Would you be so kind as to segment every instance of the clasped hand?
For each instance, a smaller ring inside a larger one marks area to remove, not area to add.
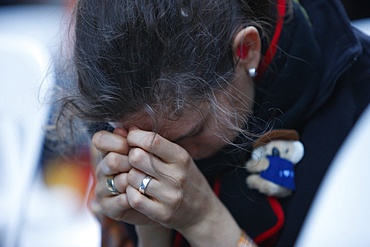
[[[219,199],[214,194],[207,181],[186,150],[155,133],[141,130],[133,127],[128,131],[117,127],[114,132],[100,131],[93,136],[93,144],[101,154],[103,158],[96,167],[96,182],[95,193],[101,207],[102,213],[113,219],[136,225],[155,225],[159,224],[167,228],[175,229],[184,233],[191,228],[202,222],[212,211],[212,204]],[[107,177],[114,175],[114,185],[121,194],[113,195],[107,188]],[[145,194],[140,193],[138,189],[142,181],[148,174],[152,178],[146,189]]]

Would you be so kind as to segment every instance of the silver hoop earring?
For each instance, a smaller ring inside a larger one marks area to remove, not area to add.
[[[257,76],[257,72],[256,68],[250,68],[248,71],[248,75],[253,78]]]

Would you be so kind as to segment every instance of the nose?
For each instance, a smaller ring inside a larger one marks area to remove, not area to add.
[[[197,148],[190,146],[189,148],[189,146],[186,148],[184,148],[194,160],[199,159],[199,150]]]
[[[280,152],[275,146],[272,150],[272,156],[276,156],[280,157]]]
[[[208,153],[199,146],[194,144],[192,145],[186,145],[182,147],[189,153],[189,155],[193,158],[191,159],[197,160],[202,159],[206,157],[207,157]]]

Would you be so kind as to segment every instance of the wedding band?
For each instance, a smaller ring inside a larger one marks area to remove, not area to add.
[[[138,190],[139,190],[139,192],[145,195],[145,191],[146,191],[148,185],[152,178],[151,176],[147,175],[141,182],[141,184]]]
[[[120,193],[116,188],[114,182],[114,176],[108,176],[106,181],[108,189],[111,193],[111,194],[116,195],[120,194]]]

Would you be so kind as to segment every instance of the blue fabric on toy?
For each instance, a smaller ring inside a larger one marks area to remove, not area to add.
[[[290,161],[282,158],[278,156],[266,156],[269,160],[270,164],[266,171],[261,171],[260,176],[265,179],[292,190],[296,189],[294,177],[295,179],[295,174],[293,168],[293,163]]]

